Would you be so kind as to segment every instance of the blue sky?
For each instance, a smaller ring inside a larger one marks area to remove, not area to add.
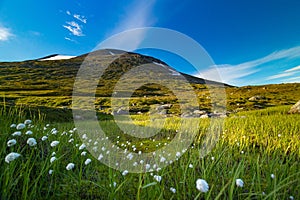
[[[263,1],[253,0],[231,0],[227,1],[219,0],[206,1],[202,0],[188,0],[184,1],[170,0],[155,1],[131,0],[108,1],[76,0],[68,1],[64,0],[40,1],[29,0],[25,1],[17,0],[0,0],[0,61],[16,61],[37,58],[56,53],[70,55],[79,55],[93,50],[98,43],[115,34],[129,29],[149,26],[166,28],[181,32],[192,38],[202,45],[212,58],[218,69],[222,81],[235,85],[255,85],[275,83],[300,82],[300,19],[299,15],[300,1],[296,0],[267,0]],[[211,79],[215,78],[213,68],[201,69],[201,75],[197,72],[183,60],[167,53],[156,51],[144,51],[142,52],[159,58],[178,70],[187,73]]]

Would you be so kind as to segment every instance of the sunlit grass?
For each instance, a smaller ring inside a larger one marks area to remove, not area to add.
[[[135,174],[120,172],[104,165],[91,155],[86,148],[80,147],[83,143],[79,138],[73,123],[55,123],[47,125],[44,118],[35,115],[29,116],[25,113],[20,109],[1,110],[0,153],[0,199],[132,199],[279,199],[300,198],[300,175],[299,171],[300,145],[300,115],[286,115],[287,106],[257,111],[246,112],[231,116],[225,120],[225,125],[219,140],[214,149],[204,158],[199,158],[202,148],[202,137],[206,132],[209,126],[209,119],[201,120],[199,132],[190,148],[176,161],[161,170],[145,173]],[[168,136],[176,133],[177,128],[176,123],[167,123],[160,134],[150,139],[137,139],[124,135],[112,120],[98,122],[111,140],[124,144],[129,151],[133,151],[132,145],[141,148],[136,150],[153,151],[169,141]],[[26,125],[21,136],[11,136],[17,128],[10,128],[11,124],[23,123],[29,117],[32,121],[32,125]],[[200,178],[208,183],[210,189],[206,192],[201,192],[196,187],[196,182]],[[11,152],[21,153],[19,157],[9,163],[5,163],[5,156]],[[142,116],[132,116],[139,125],[143,126],[150,122],[142,123],[149,118]],[[38,143],[34,146],[29,146],[27,142],[28,138],[35,138]],[[7,142],[11,139],[15,139],[17,143],[9,148]],[[243,187],[239,187],[235,184],[237,179],[241,179],[244,183]],[[65,169],[69,163],[74,163],[74,168],[69,170]],[[89,141],[92,145],[96,142],[101,143],[101,139]],[[60,141],[56,146],[51,146],[52,141]],[[32,130],[31,136],[24,133],[28,130]],[[50,159],[55,156],[56,160],[51,163]],[[42,140],[42,136],[48,136],[46,140]],[[86,164],[87,159],[91,159],[90,163]],[[142,141],[144,146],[139,146]],[[120,136],[117,140],[116,136]]]

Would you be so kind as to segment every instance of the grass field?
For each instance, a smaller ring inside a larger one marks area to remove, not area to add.
[[[199,156],[202,150],[202,140],[209,126],[210,119],[201,119],[199,130],[191,146],[184,152],[179,152],[182,156],[166,167],[161,169],[154,166],[149,166],[154,171],[146,173],[128,173],[110,168],[100,162],[82,145],[83,141],[79,137],[73,123],[48,123],[43,117],[35,114],[30,117],[22,108],[2,108],[0,118],[0,167],[0,199],[300,199],[300,193],[300,148],[300,115],[287,115],[289,106],[279,106],[255,111],[240,112],[227,117],[224,122],[224,128],[216,145],[208,155],[203,158]],[[167,123],[160,134],[149,139],[136,139],[123,134],[116,126],[113,120],[104,120],[99,122],[108,137],[84,142],[88,146],[99,146],[100,152],[109,156],[108,149],[101,149],[101,144],[108,138],[117,146],[128,151],[146,151],[151,152],[160,148],[169,143],[171,139],[170,135],[176,135],[176,126],[172,123]],[[210,189],[206,192],[197,189],[196,184],[197,179],[204,179],[208,184]],[[17,130],[12,124],[17,125],[24,122],[28,117],[32,120],[32,124],[26,124],[24,129]],[[133,116],[136,124],[147,124],[147,119],[140,116]],[[14,160],[5,157],[13,151],[21,155]],[[237,187],[236,179],[240,179],[244,182],[243,187]],[[73,169],[67,170],[66,168],[69,163],[75,164]],[[21,131],[21,136],[11,136],[17,131]],[[170,162],[167,156],[162,162]],[[53,141],[60,141],[55,147]],[[141,161],[138,165],[146,165]],[[12,140],[16,139],[16,145]],[[188,131],[190,127],[186,127]]]

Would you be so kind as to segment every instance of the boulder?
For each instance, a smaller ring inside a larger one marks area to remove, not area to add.
[[[253,96],[248,99],[250,101],[255,101],[267,99],[263,96],[257,95],[255,96]]]
[[[294,105],[293,105],[288,113],[292,114],[296,113],[300,113],[300,100]]]
[[[201,116],[199,115],[202,115],[206,114],[208,113],[204,110],[195,110],[194,109],[193,114]]]
[[[172,104],[162,104],[164,105],[160,105],[155,109],[157,110],[170,109],[172,106]]]
[[[200,117],[201,119],[208,118],[209,118],[209,115],[207,114],[202,115]]]

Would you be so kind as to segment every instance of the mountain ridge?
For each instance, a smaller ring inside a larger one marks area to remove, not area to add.
[[[0,62],[0,105],[7,105],[16,106],[20,105],[37,107],[40,106],[52,108],[71,108],[72,102],[72,92],[75,78],[84,60],[88,57],[93,59],[93,56],[99,56],[100,61],[111,60],[112,56],[117,58],[104,71],[103,77],[99,80],[96,92],[96,109],[109,113],[110,101],[109,99],[112,95],[113,89],[119,78],[133,67],[145,64],[150,64],[155,65],[155,62],[162,65],[168,66],[168,71],[172,77],[176,80],[176,75],[172,76],[172,73],[177,73],[177,71],[158,59],[149,56],[117,50],[106,49],[95,52],[80,55],[73,58],[61,60],[49,60],[43,61],[33,60],[17,62]],[[180,73],[189,81],[198,97],[200,106],[198,109],[209,110],[211,106],[210,97],[210,92],[206,84],[215,84],[224,87],[227,95],[227,109],[231,111],[258,109],[272,106],[283,105],[291,105],[297,102],[300,98],[300,92],[300,84],[280,84],[257,86],[231,87],[232,86],[216,82],[204,81],[204,80],[184,73]],[[135,97],[142,97],[147,96],[147,100],[141,102],[135,99],[133,103],[137,106],[131,110],[146,112],[151,103],[162,104],[176,102],[176,98],[170,92],[167,88],[158,87],[157,85],[148,85],[138,89],[134,94]],[[265,96],[261,100],[253,101],[247,100],[256,95]]]

